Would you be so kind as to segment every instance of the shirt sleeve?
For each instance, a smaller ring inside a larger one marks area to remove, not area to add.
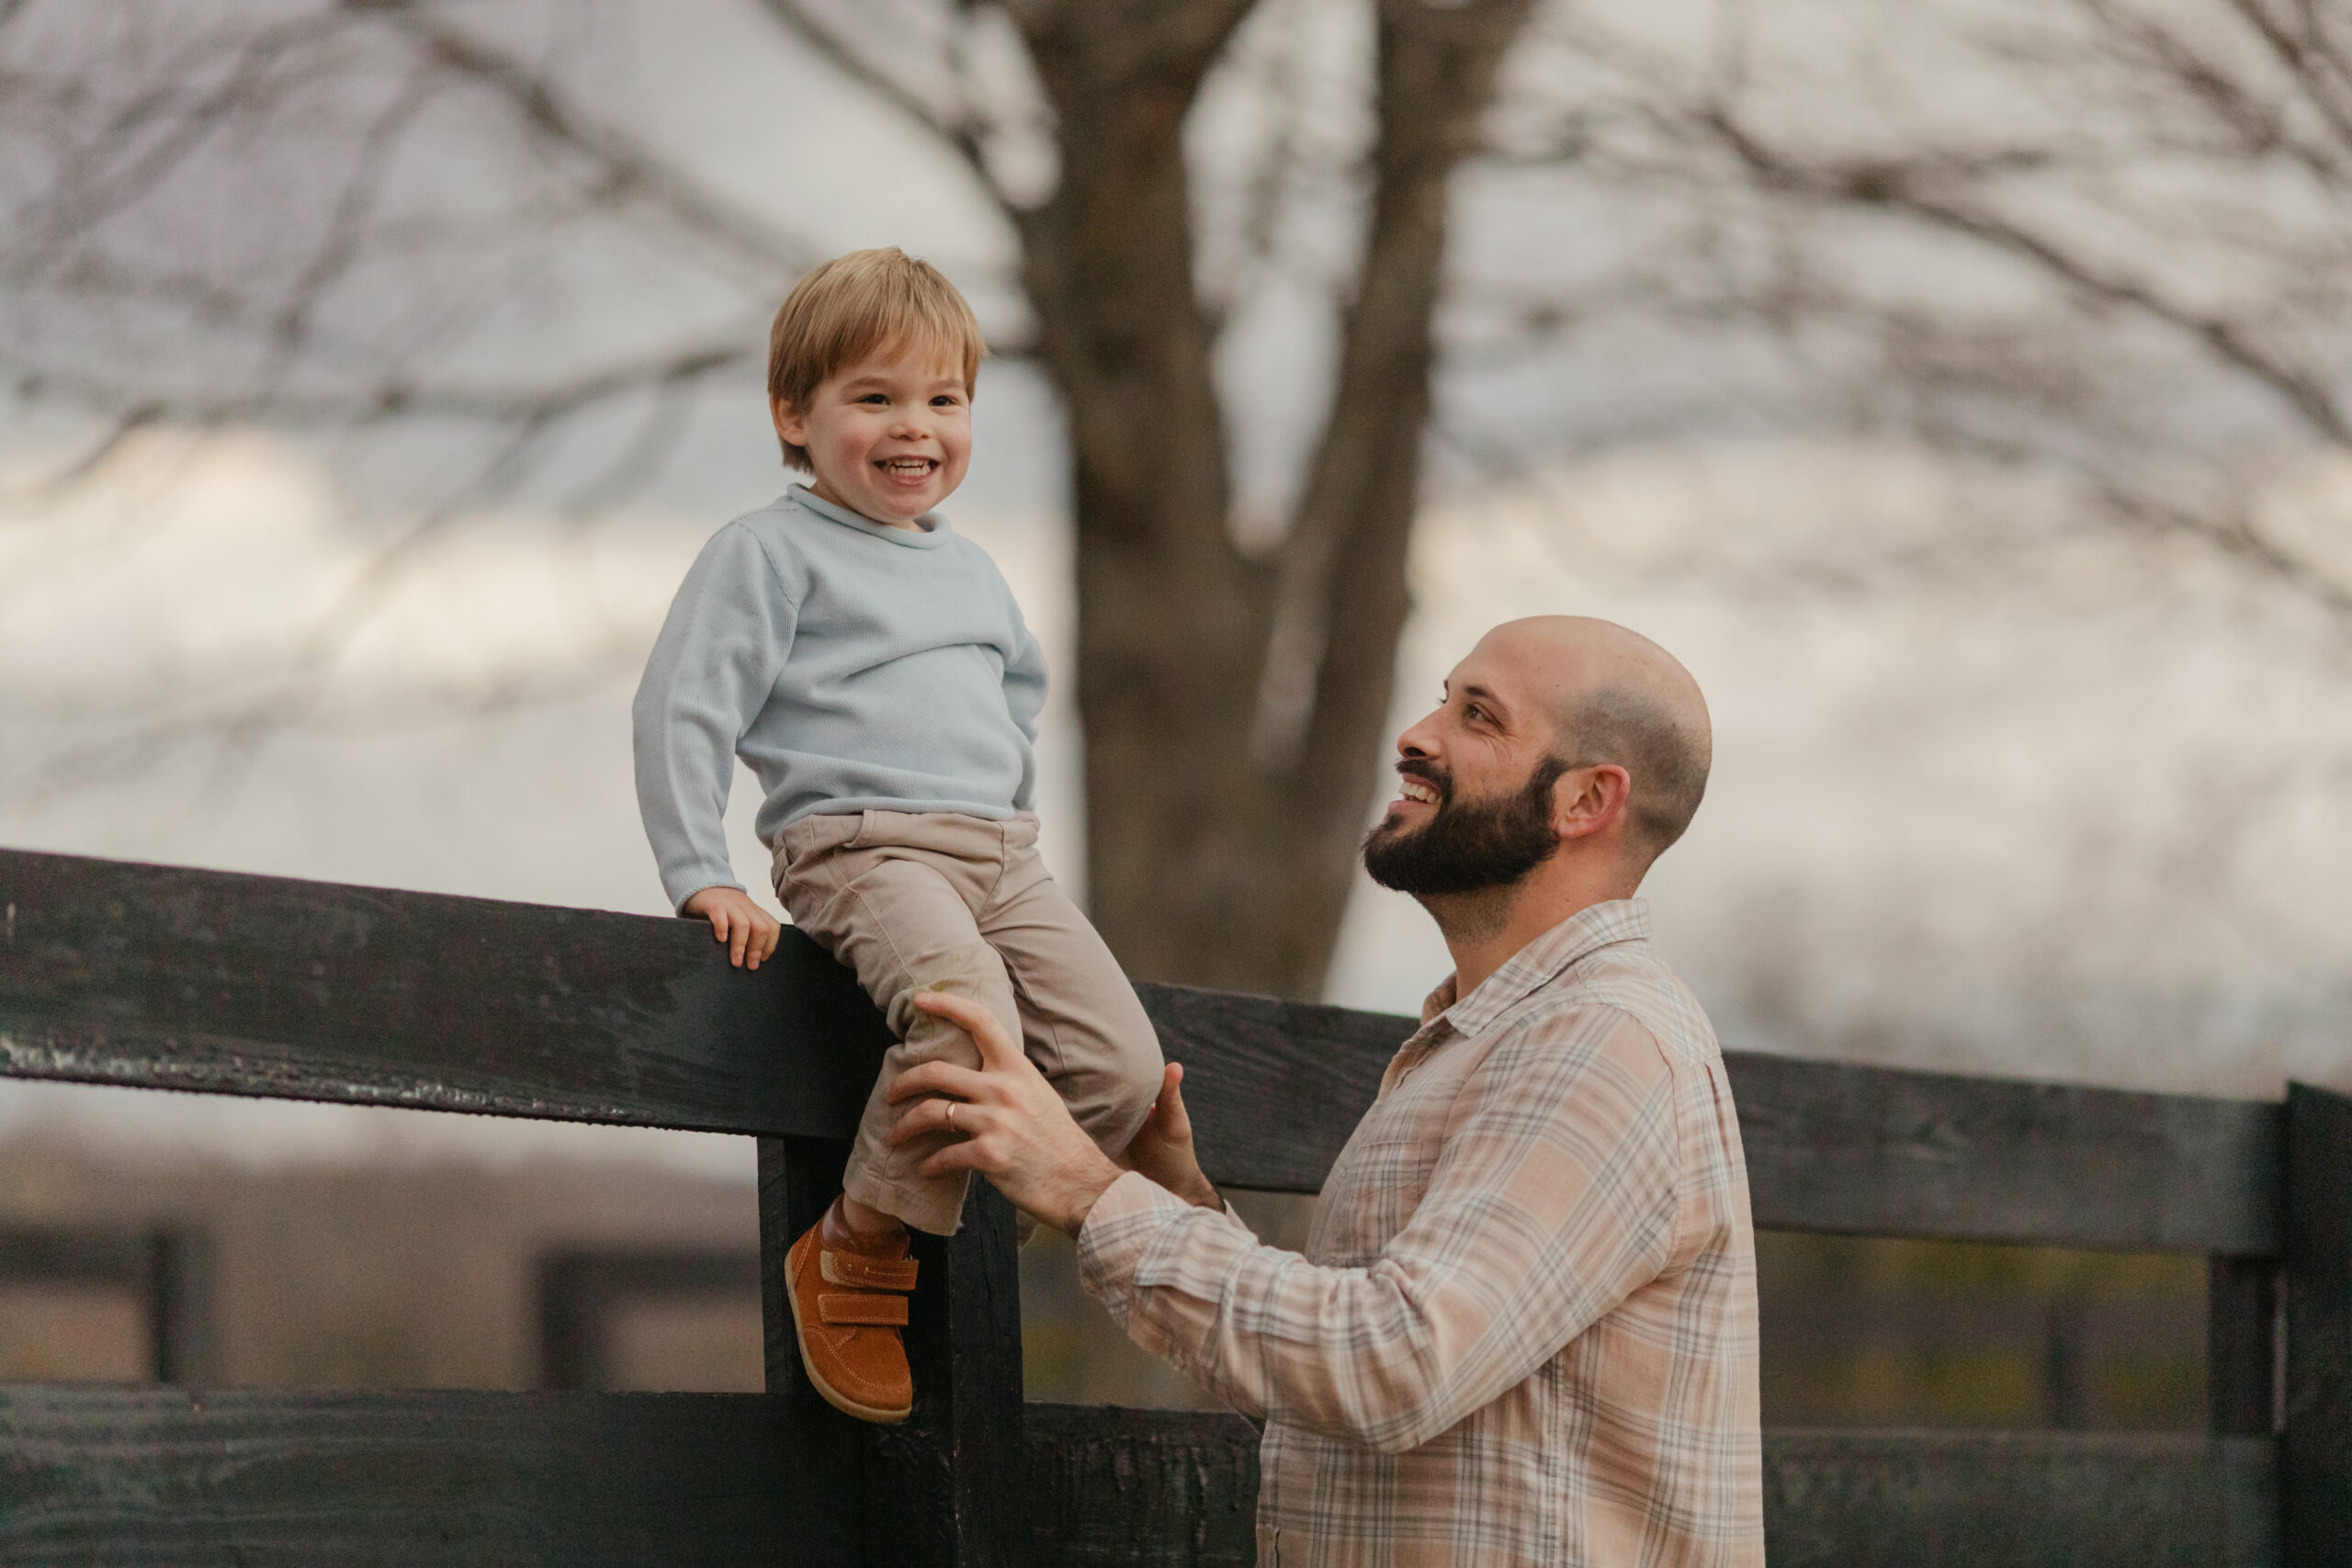
[[[733,874],[722,824],[733,777],[736,745],[764,705],[792,643],[798,610],[754,534],[738,523],[714,536],[688,571],[656,640],[632,706],[635,773],[640,814],[673,909],[707,886],[741,886]]]
[[[1322,1267],[1262,1244],[1229,1216],[1191,1207],[1131,1172],[1098,1199],[1078,1237],[1082,1280],[1138,1345],[1175,1364],[1239,1409],[1389,1452],[1403,1452],[1444,1431],[1526,1378],[1668,1265],[1675,1241],[1679,1158],[1671,1068],[1649,1031],[1615,1009],[1591,1006],[1507,1030],[1462,1088],[1452,1129],[1409,1222],[1366,1266]]]

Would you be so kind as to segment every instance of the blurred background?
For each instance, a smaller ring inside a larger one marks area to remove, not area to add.
[[[783,488],[761,399],[765,320],[808,265],[847,248],[895,243],[944,267],[989,331],[971,475],[949,513],[995,555],[1053,655],[1041,750],[1046,850],[1136,974],[1410,1012],[1448,965],[1427,919],[1353,871],[1389,741],[1487,626],[1548,610],[1621,619],[1679,654],[1713,705],[1718,763],[1705,811],[1649,882],[1661,943],[1734,1048],[2221,1095],[2277,1096],[2288,1077],[2352,1089],[2352,6],[2284,0],[1202,0],[1151,6],[908,0],[7,1],[0,27],[0,844],[662,914],[632,797],[627,702],[670,593],[704,537]],[[729,1139],[0,1082],[0,1375],[455,1386],[756,1387],[760,1371],[751,1145]],[[1767,1421],[2147,1427],[2201,1424],[2204,1274],[2193,1260],[1765,1236]],[[1049,1235],[1023,1259],[1032,1395],[1182,1404],[1192,1390],[1118,1341]],[[1270,1240],[1304,1241],[1306,1200],[1249,1198]],[[730,821],[742,880],[766,886],[743,788]]]

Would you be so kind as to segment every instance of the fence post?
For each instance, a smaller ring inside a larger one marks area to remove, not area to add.
[[[2277,1428],[2277,1262],[2268,1258],[2214,1255],[2208,1260],[2208,1344],[2207,1365],[2209,1430],[2217,1435],[2270,1437]]]
[[[865,1496],[869,1561],[934,1568],[1007,1568],[1017,1561],[1024,1519],[1023,1396],[1014,1210],[985,1179],[973,1180],[958,1234],[950,1238],[917,1235],[914,1248],[922,1271],[906,1340],[917,1388],[914,1414],[901,1426],[873,1428]]]
[[[862,1525],[863,1562],[894,1568],[1009,1568],[1017,1562],[1023,1524],[1022,1371],[1013,1210],[986,1181],[976,1179],[955,1237],[915,1236],[914,1252],[921,1269],[905,1338],[916,1384],[916,1407],[907,1422],[888,1427],[857,1423],[825,1405],[801,1370],[784,1286],[786,1252],[838,1193],[848,1145],[820,1140],[763,1138],[759,1141],[763,1308],[768,1392],[792,1401],[795,1428],[810,1451],[841,1467],[839,1495]]]
[[[829,1551],[813,1540],[817,1529],[776,1544],[775,1560],[819,1568],[848,1568],[880,1561],[864,1550],[862,1447],[853,1429],[858,1425],[830,1407],[803,1373],[786,1292],[786,1256],[794,1240],[821,1215],[839,1190],[849,1145],[819,1139],[762,1137],[757,1140],[765,1386],[769,1396],[786,1404],[786,1427],[798,1463],[811,1478],[810,1495],[826,1496],[831,1504],[821,1525],[835,1538]]]
[[[2285,1175],[2286,1414],[2281,1452],[2282,1540],[2288,1568],[2352,1562],[2352,1098],[2301,1084],[2288,1086]]]
[[[159,1383],[195,1384],[208,1382],[213,1375],[211,1311],[215,1289],[211,1237],[200,1229],[159,1229],[148,1235],[149,1351],[153,1377]]]

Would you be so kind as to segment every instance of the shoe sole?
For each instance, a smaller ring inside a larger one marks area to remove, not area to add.
[[[873,1424],[900,1424],[911,1414],[911,1405],[895,1411],[865,1405],[845,1396],[831,1385],[813,1365],[806,1345],[797,1291],[792,1287],[793,1269],[788,1261],[786,1289],[787,1303],[794,1321],[796,1343],[805,1374],[822,1397],[837,1409],[854,1418]]]

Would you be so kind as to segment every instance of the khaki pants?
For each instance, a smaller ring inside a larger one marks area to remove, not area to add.
[[[1160,1089],[1162,1061],[1152,1025],[1105,943],[1045,868],[1035,850],[1037,820],[1027,813],[1003,822],[958,814],[872,811],[807,816],[786,829],[775,851],[776,893],[797,926],[853,968],[897,1035],[865,1111],[844,1179],[848,1195],[929,1233],[952,1234],[959,1224],[968,1178],[922,1178],[914,1170],[944,1140],[925,1138],[894,1149],[886,1141],[901,1108],[886,1103],[884,1093],[900,1073],[922,1062],[943,1059],[977,1067],[978,1052],[963,1030],[912,1005],[917,991],[936,988],[972,997],[996,1012],[1069,1105],[1079,1124],[1109,1154],[1124,1150]]]

